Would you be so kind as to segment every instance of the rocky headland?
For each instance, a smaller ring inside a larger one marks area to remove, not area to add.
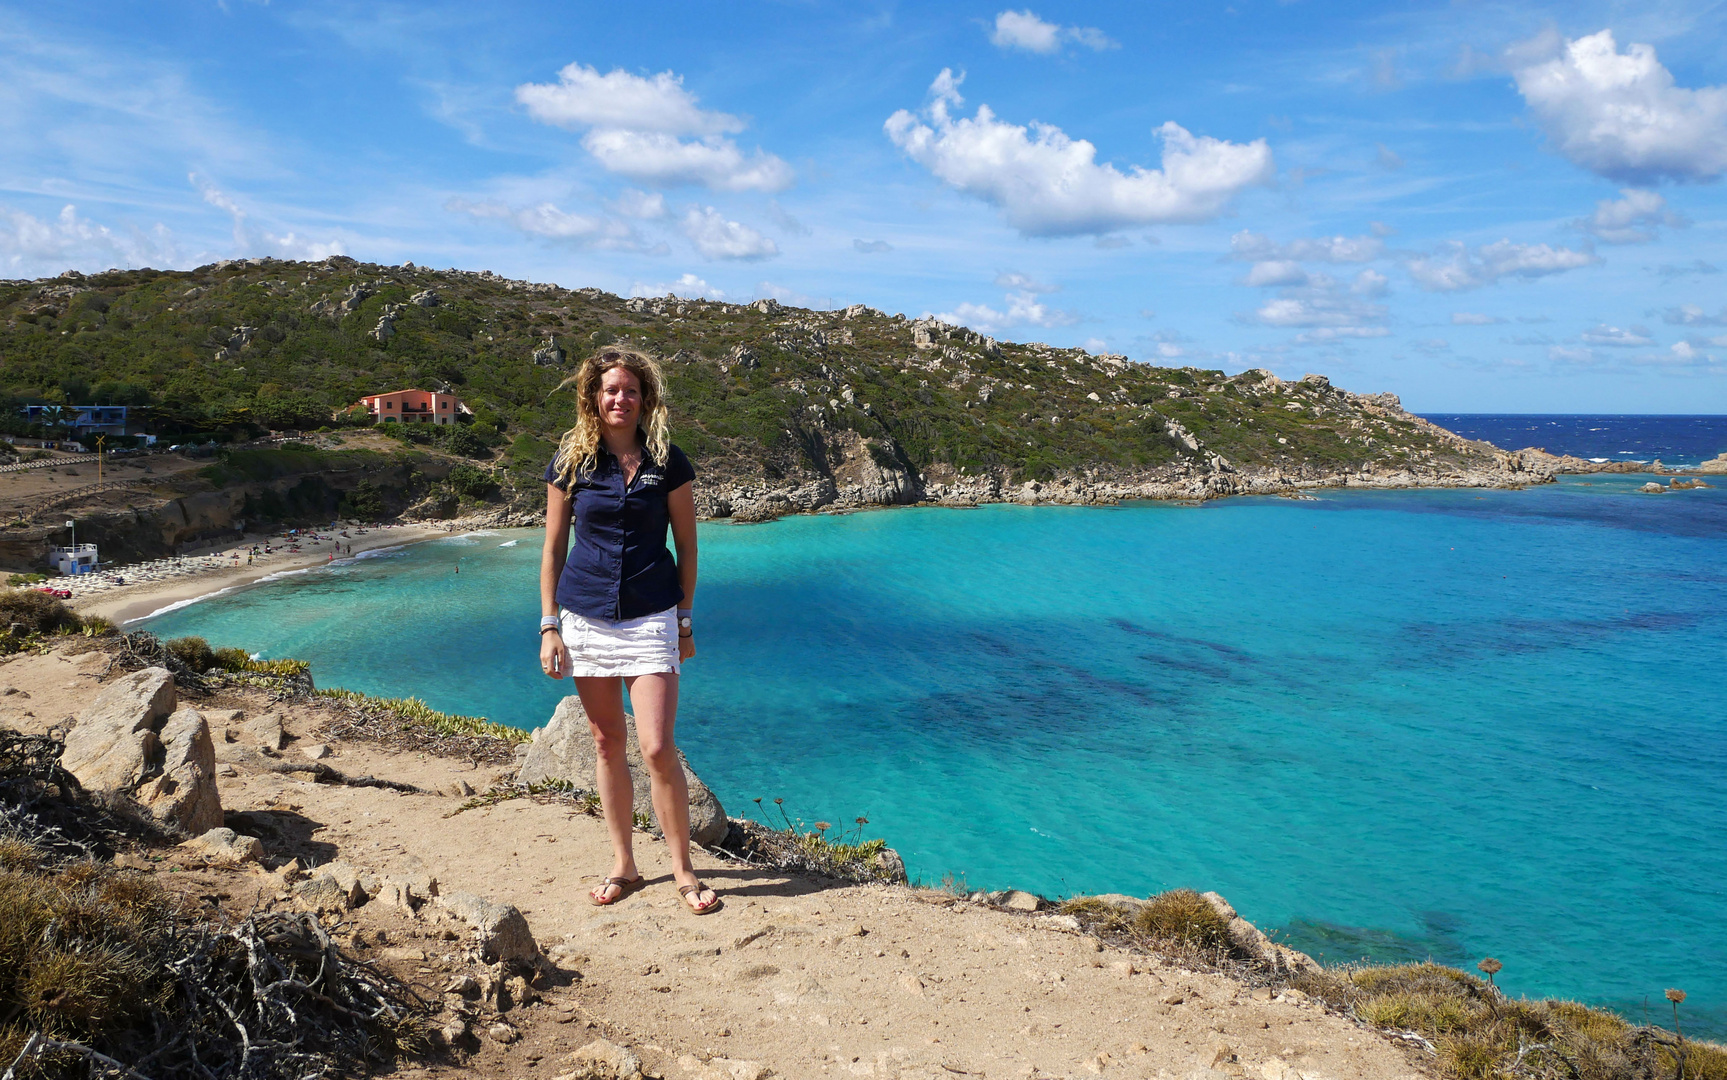
[[[0,373],[14,402],[62,400],[67,392],[133,403],[164,440],[204,444],[196,453],[111,461],[116,472],[99,483],[87,458],[24,463],[0,469],[0,565],[31,570],[68,519],[120,564],[215,545],[266,527],[360,520],[532,522],[544,499],[540,476],[572,414],[568,396],[553,392],[583,355],[612,342],[642,347],[664,358],[675,438],[698,465],[703,516],[758,522],[783,513],[925,503],[1106,503],[1124,499],[1205,499],[1237,494],[1293,494],[1324,487],[1515,487],[1548,482],[1558,473],[1623,468],[1465,440],[1406,411],[1394,393],[1350,393],[1317,374],[1286,381],[1267,371],[1164,367],[1040,343],[1000,341],[960,326],[853,305],[833,311],[664,297],[623,297],[466,271],[366,264],[338,256],[318,263],[236,260],[182,272],[139,270],[0,283]],[[457,393],[471,412],[459,426],[369,425],[351,406],[361,395],[411,386]]]

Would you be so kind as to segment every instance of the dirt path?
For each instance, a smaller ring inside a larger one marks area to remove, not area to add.
[[[233,764],[219,784],[225,810],[271,816],[285,825],[279,837],[266,837],[268,865],[341,859],[376,873],[429,869],[444,891],[469,891],[522,910],[539,944],[566,974],[538,1003],[506,1013],[508,1043],[483,1033],[477,1050],[461,1063],[402,1063],[399,1074],[550,1078],[569,1071],[568,1052],[602,1037],[635,1050],[649,1075],[673,1078],[867,1076],[922,1079],[1091,1077],[1404,1080],[1428,1074],[1424,1058],[1289,991],[1279,996],[1163,959],[1114,950],[1055,917],[998,911],[927,890],[882,886],[847,886],[750,868],[702,853],[696,866],[726,900],[722,911],[699,919],[681,909],[659,843],[638,835],[638,858],[649,887],[610,908],[593,908],[585,896],[607,868],[602,823],[567,804],[515,799],[457,813],[462,782],[480,791],[508,771],[360,742],[332,743],[324,762],[347,774],[387,777],[437,794],[336,786]],[[74,714],[96,693],[105,655],[20,657],[0,666],[0,725],[36,730]],[[435,996],[453,972],[472,969],[431,905],[414,918],[375,901],[351,913],[357,946],[396,962]],[[302,759],[326,718],[321,706],[278,707],[260,696],[186,701],[211,716],[220,760],[237,756],[222,729],[245,723],[222,710],[278,711],[292,735],[281,760]],[[188,888],[216,882],[235,905],[288,897],[285,879],[260,867],[220,871],[181,851],[168,860]]]

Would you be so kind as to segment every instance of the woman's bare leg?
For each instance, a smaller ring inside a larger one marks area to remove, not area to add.
[[[675,744],[674,731],[678,692],[678,674],[656,673],[627,679],[643,758],[649,771],[653,802],[668,848],[674,876],[680,887],[699,883],[690,859],[688,786]],[[707,906],[715,900],[711,890],[703,890],[702,894],[689,898],[698,906]]]
[[[613,851],[614,861],[609,876],[633,879],[638,876],[632,845],[634,793],[626,756],[627,728],[623,703],[622,680],[616,677],[579,677],[574,679],[596,746],[596,784]]]

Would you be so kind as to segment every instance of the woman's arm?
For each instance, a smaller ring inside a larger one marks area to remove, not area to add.
[[[543,543],[540,576],[542,616],[558,616],[559,610],[556,595],[557,586],[567,558],[570,529],[571,503],[568,493],[553,484],[547,484],[546,534]],[[553,678],[561,678],[568,667],[568,653],[561,638],[561,632],[545,632],[540,634],[540,654],[543,672]]]
[[[683,597],[679,607],[687,609],[692,608],[697,582],[697,541],[696,514],[693,497],[693,483],[685,483],[667,494],[667,507],[673,538],[679,582]],[[692,636],[680,638],[680,662],[688,660],[696,654]]]

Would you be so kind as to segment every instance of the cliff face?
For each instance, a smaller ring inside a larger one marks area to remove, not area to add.
[[[68,516],[76,520],[79,541],[99,544],[104,562],[124,563],[173,555],[187,546],[238,537],[243,529],[270,523],[306,524],[327,522],[339,516],[392,517],[417,506],[422,515],[437,516],[446,494],[439,487],[452,468],[451,460],[440,455],[408,452],[392,454],[369,452],[305,453],[266,451],[239,451],[223,463],[165,478],[156,486],[102,492],[48,514],[0,528],[0,567],[16,570],[39,570],[48,545],[65,542],[62,523]],[[358,509],[354,499],[377,500]]]

